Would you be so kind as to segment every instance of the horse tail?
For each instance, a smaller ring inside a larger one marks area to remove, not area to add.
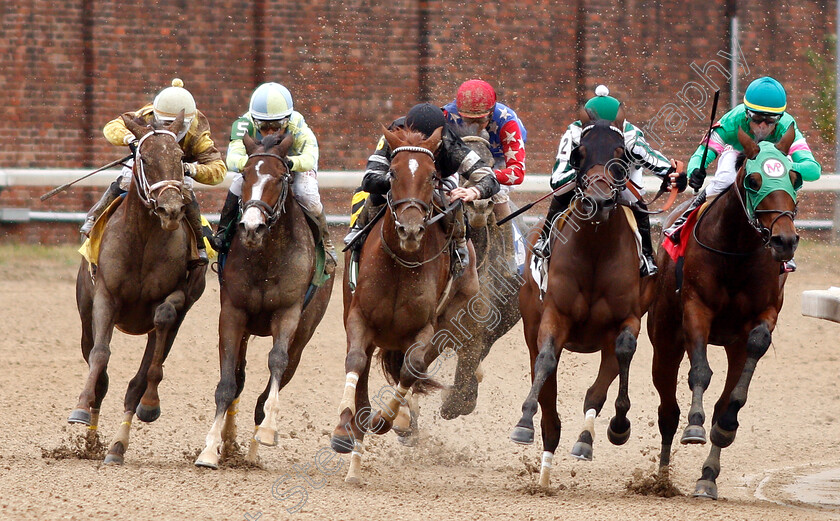
[[[380,349],[378,355],[382,370],[388,381],[392,384],[398,383],[400,379],[400,372],[405,359],[403,351],[387,351]],[[431,378],[419,378],[412,386],[412,392],[416,395],[422,395],[437,390],[443,389],[446,387],[439,382]]]

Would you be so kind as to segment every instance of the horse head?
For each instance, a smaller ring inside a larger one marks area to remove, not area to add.
[[[278,218],[282,212],[289,191],[292,175],[284,160],[293,143],[293,134],[288,133],[281,135],[272,135],[265,137],[261,143],[256,142],[249,135],[244,137],[243,142],[249,156],[243,171],[244,178],[242,192],[242,217],[239,223],[239,235],[244,245],[250,249],[260,248],[269,228]]]
[[[150,125],[140,118],[133,118],[125,114],[121,116],[127,128],[139,141],[136,149],[132,183],[144,205],[159,217],[163,229],[173,231],[177,229],[184,214],[187,191],[184,184],[183,153],[176,136],[184,123],[184,110],[168,125]]]
[[[570,163],[577,173],[577,196],[582,218],[592,223],[604,222],[616,207],[618,195],[625,185],[627,178],[627,167],[624,159],[625,149],[624,135],[619,127],[624,119],[624,110],[620,109],[615,121],[599,120],[591,114],[584,124],[579,145],[571,151]]]
[[[477,153],[484,163],[490,166],[494,165],[494,158],[490,147],[489,134],[485,128],[481,128],[476,124],[453,126],[453,131],[463,139],[470,149]],[[494,208],[494,204],[491,197],[486,199],[477,199],[466,204],[465,209],[467,218],[471,227],[476,229],[485,227],[488,223],[489,217],[492,213]],[[469,181],[464,181],[462,184],[466,185]]]
[[[392,151],[392,157],[390,173],[391,187],[387,197],[388,206],[393,219],[402,250],[409,253],[419,251],[424,236],[426,224],[431,216],[432,210],[434,183],[436,176],[435,153],[441,142],[442,127],[436,130],[427,140],[421,133],[401,129],[391,132],[385,129],[384,135]]]
[[[757,143],[746,133],[739,129],[739,140],[744,150],[744,155],[739,158],[737,166],[736,188],[752,225],[757,229],[771,249],[775,261],[785,262],[792,258],[799,240],[794,221],[797,203],[797,192],[802,184],[801,175],[792,169],[792,164],[787,155],[796,135],[792,124],[780,141],[775,145],[767,141]]]

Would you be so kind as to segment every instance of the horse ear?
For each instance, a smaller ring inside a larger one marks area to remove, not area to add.
[[[123,121],[129,131],[137,138],[142,138],[146,134],[153,130],[144,123],[146,122],[139,118],[135,118],[132,114],[127,113],[121,115]]]
[[[286,132],[286,133],[278,145],[279,149],[279,154],[281,157],[285,157],[292,146],[294,142],[294,135],[290,132]]]
[[[430,150],[431,152],[435,153],[442,141],[441,138],[443,130],[443,127],[439,127],[432,133],[433,134],[420,145]]]
[[[794,126],[795,125],[791,124],[783,136],[777,144],[776,143],[776,148],[784,154],[788,155],[791,146],[795,138],[795,131]]]
[[[617,112],[615,120],[613,122],[613,126],[623,130],[623,124],[626,118],[625,113],[624,105],[621,103]]]
[[[178,135],[181,130],[184,123],[184,119],[185,111],[183,108],[178,114],[174,121],[173,121],[165,128],[174,134]]]
[[[391,150],[398,148],[401,142],[400,141],[396,134],[390,131],[383,126],[383,134]]]
[[[738,137],[739,142],[742,146],[744,150],[745,155],[750,159],[754,159],[758,154],[760,149],[758,145],[743,129],[739,128]]]
[[[243,143],[245,146],[247,155],[251,155],[260,145],[249,135],[247,134],[243,136]]]

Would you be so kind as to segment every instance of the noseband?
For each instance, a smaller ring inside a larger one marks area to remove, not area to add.
[[[407,204],[400,212],[400,214],[404,213],[407,209],[414,207],[421,211],[424,215],[423,221],[424,225],[428,222],[431,216],[434,207],[425,201],[418,198],[405,198],[394,201],[390,191],[386,195],[387,205],[397,227],[401,226],[396,209],[396,207],[402,204]],[[426,154],[434,160],[434,153],[425,148],[414,146],[402,146],[393,150],[392,157],[401,152],[417,152]]]
[[[144,163],[141,151],[142,146],[148,138],[154,134],[162,134],[171,136],[177,142],[177,137],[172,131],[155,129],[141,137],[138,143],[135,154],[135,163],[134,174],[138,195],[145,206],[153,210],[157,208],[157,199],[163,191],[170,189],[177,191],[183,203],[184,199],[183,191],[184,185],[184,180],[167,179],[150,185],[145,172]],[[159,190],[156,197],[154,193]]]
[[[265,152],[251,154],[248,159],[256,157],[270,157],[278,160],[285,170],[281,175],[281,193],[274,205],[270,206],[265,202],[260,199],[252,199],[242,203],[241,210],[243,214],[250,208],[255,207],[260,210],[266,220],[266,224],[269,228],[275,223],[283,212],[283,208],[288,195],[291,173],[283,158],[279,155]]]

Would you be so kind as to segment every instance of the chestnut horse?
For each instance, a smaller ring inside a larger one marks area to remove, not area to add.
[[[84,258],[77,275],[76,296],[82,327],[81,352],[89,367],[89,373],[78,403],[70,415],[68,422],[87,425],[94,432],[98,425],[100,407],[108,388],[107,366],[110,355],[110,343],[114,327],[133,335],[147,334],[148,338],[140,368],[129,384],[125,397],[125,414],[117,435],[104,462],[122,464],[129,440],[130,427],[135,413],[141,421],[152,422],[160,416],[158,387],[163,375],[163,365],[186,313],[202,294],[205,287],[205,265],[188,271],[191,232],[183,217],[188,192],[185,188],[182,161],[183,153],[175,137],[183,124],[183,112],[169,126],[159,129],[122,115],[126,126],[138,139],[131,185],[125,198],[106,224],[101,241],[99,259],[94,279]]]
[[[390,430],[401,405],[406,406],[408,391],[418,394],[439,385],[430,379],[438,366],[429,367],[441,351],[458,341],[445,327],[459,311],[464,312],[471,297],[478,293],[478,277],[474,261],[455,279],[450,274],[451,229],[432,216],[436,205],[432,195],[441,182],[437,174],[434,155],[441,142],[441,129],[437,129],[427,140],[422,134],[401,129],[394,132],[385,131],[385,137],[392,150],[391,188],[387,198],[389,211],[374,225],[360,255],[360,265],[355,292],[351,292],[347,272],[344,279],[344,321],[347,335],[346,378],[343,397],[339,407],[340,420],[332,435],[331,445],[337,453],[352,453],[350,465],[345,481],[358,484],[363,439],[367,430],[380,435]],[[388,386],[377,393],[382,410],[372,415],[368,393],[368,379],[372,356],[376,347],[380,349],[381,362],[387,376],[397,387]],[[475,259],[473,246],[469,244],[471,258]]]
[[[749,384],[758,361],[768,349],[783,299],[783,290],[786,274],[780,275],[780,263],[792,258],[799,239],[793,221],[796,208],[796,190],[801,184],[801,176],[790,169],[791,163],[786,157],[794,138],[792,127],[775,147],[769,142],[755,143],[743,130],[738,134],[744,150],[735,183],[711,203],[699,219],[692,234],[682,233],[686,245],[682,267],[683,281],[680,289],[674,261],[661,247],[658,262],[661,267],[648,319],[649,334],[654,347],[653,380],[660,397],[658,419],[661,436],[660,473],[667,477],[672,443],[679,421],[680,411],[675,394],[680,363],[686,352],[690,361],[689,386],[692,392],[692,401],[681,443],[707,443],[704,425],[703,394],[711,381],[712,371],[707,360],[707,344],[723,345],[729,362],[724,389],[714,409],[710,436],[712,447],[693,495],[717,499],[716,479],[720,471],[720,451],[734,441],[738,425],[737,415],[745,403]],[[672,215],[668,224],[679,215],[679,210]]]
[[[230,248],[220,279],[221,308],[219,319],[220,380],[215,393],[216,411],[214,422],[206,438],[206,446],[195,462],[196,466],[218,469],[223,445],[235,441],[235,418],[240,394],[244,388],[247,344],[250,335],[273,336],[273,345],[268,356],[270,380],[256,403],[254,432],[247,460],[256,462],[258,444],[273,446],[277,444],[277,422],[281,409],[280,391],[293,377],[304,349],[324,315],[331,295],[334,278],[330,278],[319,287],[310,286],[316,271],[316,244],[302,208],[291,195],[292,176],[283,160],[293,141],[293,134],[287,133],[284,137],[269,136],[259,145],[248,136],[243,140],[249,157],[244,170],[242,217]]]
[[[619,392],[615,403],[616,411],[607,431],[610,442],[619,445],[625,443],[630,435],[628,383],[630,363],[635,351],[642,313],[639,256],[633,231],[624,210],[618,208],[617,199],[626,182],[625,143],[618,126],[624,119],[621,113],[615,122],[599,120],[583,128],[580,144],[572,153],[571,160],[577,171],[577,196],[563,218],[563,227],[552,226],[552,254],[549,260],[547,287],[543,296],[533,276],[527,276],[520,293],[520,306],[532,370],[532,387],[522,407],[523,415],[511,433],[511,441],[522,444],[532,444],[534,439],[533,417],[539,402],[542,412],[541,426],[544,450],[539,485],[548,486],[552,459],[560,438],[561,423],[556,408],[558,358],[563,349],[581,353],[601,352],[601,362],[597,378],[586,394],[584,402],[584,427],[571,454],[580,459],[591,460],[595,418],[603,408],[610,383],[619,375]],[[537,236],[528,237],[532,248]],[[529,267],[533,249],[528,255]]]

